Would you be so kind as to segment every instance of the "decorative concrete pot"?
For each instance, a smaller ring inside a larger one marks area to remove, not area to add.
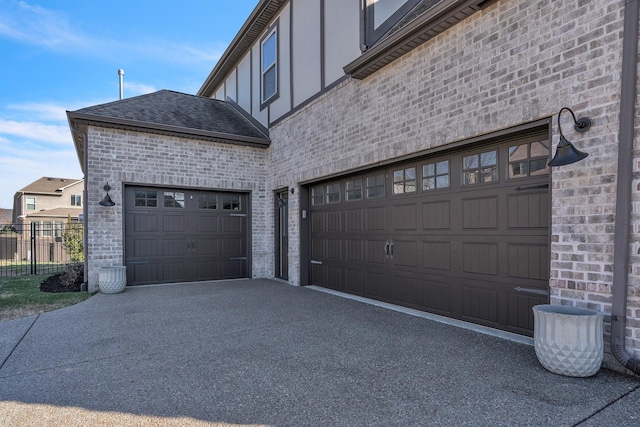
[[[99,288],[102,293],[110,294],[124,292],[126,285],[126,266],[112,266],[110,267],[103,267],[99,269]]]
[[[549,371],[557,374],[575,377],[587,377],[596,374],[600,368],[603,358],[603,314],[594,310],[572,307],[552,305],[538,305],[533,307],[534,317],[534,337],[535,351],[539,361]]]

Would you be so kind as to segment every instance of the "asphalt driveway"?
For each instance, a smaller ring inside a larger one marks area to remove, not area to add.
[[[304,426],[639,426],[640,420],[640,380],[603,369],[595,376],[587,379],[564,377],[547,372],[537,361],[533,347],[317,291],[266,280],[233,281],[130,288],[120,295],[98,294],[78,305],[28,318],[0,322],[0,425],[243,425]]]

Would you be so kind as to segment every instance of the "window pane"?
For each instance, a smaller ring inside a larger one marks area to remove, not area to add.
[[[380,174],[372,177],[367,177],[367,198],[383,197],[385,194],[384,186],[385,182],[385,178],[384,174]]]
[[[491,166],[496,165],[497,153],[496,151],[489,151],[491,152],[481,153],[481,166]]]
[[[399,171],[394,171],[394,183],[396,182],[400,182],[404,181],[404,171],[402,170],[397,170]]]
[[[171,208],[184,208],[184,193],[180,192],[164,192],[164,207]]]
[[[422,189],[425,190],[431,190],[436,188],[436,179],[433,177],[429,178],[427,178],[423,179],[423,185]]]
[[[217,209],[217,195],[213,194],[199,194],[198,199],[198,208],[201,209]]]
[[[433,164],[428,164],[423,166],[423,177],[435,176],[435,165]]]
[[[327,185],[327,203],[336,203],[340,201],[340,183],[335,183],[337,184],[333,184]]]
[[[26,206],[27,210],[35,210],[36,208],[36,201],[35,197],[27,197],[26,200]]]
[[[314,187],[316,188],[312,188],[312,205],[320,205],[324,204],[324,187]]]
[[[401,6],[405,4],[409,0],[375,0],[371,5],[374,9],[374,27],[377,28],[381,25],[395,13]]]
[[[357,200],[362,199],[362,181],[358,179],[359,180],[347,181],[346,186],[346,200]]]
[[[275,65],[269,69],[263,76],[263,101],[264,101],[275,95],[276,91],[276,69]]]
[[[463,169],[466,170],[476,168],[478,168],[479,165],[478,160],[478,156],[476,155],[472,155],[470,156],[465,156],[463,159]]]
[[[441,175],[443,176],[438,176],[436,179],[436,187],[439,188],[448,188],[449,186],[449,176],[447,175]]]
[[[469,172],[464,172],[463,179],[464,185],[476,184],[478,181],[477,175],[478,171],[473,171]]]
[[[529,172],[531,176],[543,175],[547,173],[548,173],[547,159],[546,158],[542,159],[531,160],[529,164],[530,165]]]
[[[265,72],[271,65],[275,63],[276,59],[276,33],[274,32],[264,43],[262,49],[263,58],[262,67],[262,71]]]
[[[535,142],[531,144],[531,148],[530,149],[531,151],[530,156],[533,157],[548,157],[549,153],[549,149],[548,142],[546,141],[538,141],[540,142]]]
[[[448,161],[443,161],[436,163],[436,171],[438,175],[444,174],[448,174],[449,172],[449,161],[447,160]]]
[[[225,210],[240,210],[241,208],[241,200],[240,195],[226,195],[222,196],[222,209]]]
[[[526,177],[527,176],[528,163],[525,161],[521,161],[523,162],[510,163],[509,168],[509,177],[512,178]]]
[[[408,180],[415,180],[416,176],[416,172],[415,168],[409,168],[405,169],[405,179]]]

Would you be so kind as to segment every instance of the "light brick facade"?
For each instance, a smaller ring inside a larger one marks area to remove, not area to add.
[[[565,136],[590,157],[578,163],[553,169],[551,179],[551,303],[592,308],[610,315],[615,213],[617,158],[621,81],[623,0],[557,1],[503,0],[479,12],[363,80],[347,79],[269,128],[272,145],[267,149],[255,148],[91,127],[88,136],[88,253],[90,290],[96,288],[98,267],[123,262],[123,185],[130,184],[251,191],[252,277],[274,277],[274,223],[273,190],[284,185],[297,191],[289,200],[289,283],[300,285],[300,184],[371,166],[397,158],[538,121],[549,120],[554,147],[559,138],[556,117],[562,107],[569,107],[579,116],[591,117],[593,124],[587,134],[576,134],[566,116],[562,121]],[[631,247],[627,340],[627,347],[640,356],[640,181],[640,158],[635,163]],[[113,188],[111,195],[117,206],[107,210],[97,205],[107,181]],[[614,367],[613,357],[605,357],[606,365]]]
[[[251,193],[252,245],[252,277],[268,277],[272,272],[273,259],[272,228],[264,225],[269,223],[266,214],[272,209],[271,200],[265,197],[266,154],[264,149],[239,146],[182,138],[96,127],[90,127],[88,134],[88,171],[87,190],[88,194],[87,231],[88,235],[87,254],[89,291],[96,291],[98,287],[98,273],[99,267],[123,264],[124,250],[124,209],[122,197],[124,185],[153,185],[167,187],[243,191]],[[107,181],[112,188],[110,194],[116,205],[107,209],[97,203],[104,197],[103,187]]]

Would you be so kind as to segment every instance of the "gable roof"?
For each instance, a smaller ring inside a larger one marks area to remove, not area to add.
[[[42,194],[61,195],[64,189],[69,186],[83,181],[83,179],[68,178],[64,178],[42,177],[19,190],[18,193]]]
[[[231,101],[224,101],[167,90],[161,90],[156,92],[72,111],[67,111],[67,116],[80,162],[84,169],[84,133],[88,125],[93,125],[205,140],[225,143],[263,147],[269,147],[270,141],[267,129]]]

